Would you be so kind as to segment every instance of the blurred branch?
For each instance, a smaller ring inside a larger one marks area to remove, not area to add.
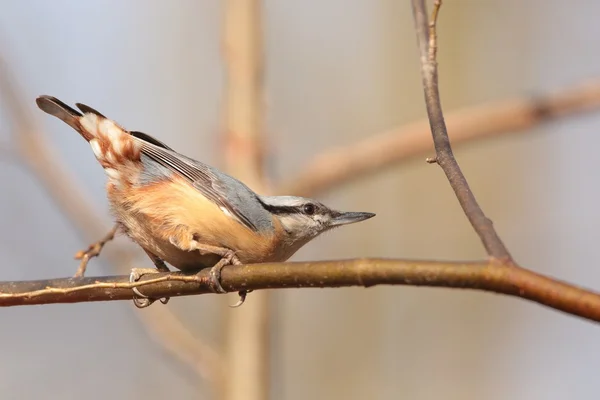
[[[264,106],[263,97],[262,0],[226,0],[224,4],[223,41],[223,54],[226,77],[223,138],[226,170],[257,192],[266,194],[269,190],[263,173],[264,155]],[[251,294],[251,300],[244,307],[243,312],[227,313],[226,339],[225,344],[227,376],[227,385],[223,388],[224,400],[263,400],[269,398],[269,387],[270,335],[269,322],[270,316],[269,293],[264,291]]]
[[[436,56],[437,52],[437,40],[436,27],[438,12],[441,5],[441,0],[435,0],[433,16],[429,23],[426,9],[425,0],[412,0],[415,23],[421,58],[421,70],[426,106],[436,153],[436,160],[444,172],[465,214],[476,232],[479,236],[489,256],[499,260],[511,261],[512,257],[493,227],[492,221],[486,217],[470,188],[466,179],[453,155],[442,110],[438,86],[438,73]]]
[[[17,153],[22,161],[30,168],[34,176],[70,221],[87,241],[93,241],[109,230],[91,201],[82,191],[75,178],[60,160],[51,143],[41,134],[42,130],[36,123],[36,118],[29,112],[29,108],[19,95],[9,69],[4,60],[0,58],[0,90],[1,98],[13,121],[15,129],[13,136]],[[188,365],[202,377],[212,384],[215,389],[220,387],[223,377],[223,365],[217,353],[200,339],[190,340],[193,336],[168,307],[153,307],[145,313],[135,312],[135,316],[145,325],[149,334],[177,360]],[[109,252],[103,253],[103,258],[116,270],[122,273],[129,272],[134,255],[130,248],[124,245],[113,244]]]
[[[34,116],[29,112],[29,108],[20,96],[5,60],[0,59],[0,90],[1,98],[6,109],[13,122],[14,130],[12,135],[13,151],[30,170],[50,196],[59,205],[72,222],[84,229],[80,229],[89,240],[98,237],[107,230],[105,225],[94,208],[91,201],[76,183],[76,179],[59,159],[51,144],[44,136],[39,134],[40,130],[36,125]],[[128,254],[119,254],[127,258]]]
[[[310,262],[294,262],[229,266],[223,269],[222,286],[229,291],[269,289],[281,288],[370,286],[379,285],[403,285],[473,289],[498,293],[522,298],[600,323],[600,295],[535,273],[518,267],[506,266],[491,262],[449,262],[379,259],[356,259],[349,260]],[[170,297],[212,293],[209,278],[209,271],[205,269],[196,274],[177,272],[144,275],[139,282],[129,283],[129,276],[74,278],[20,282],[0,282],[0,306],[7,306],[117,300],[128,300],[132,298],[132,287],[143,287],[142,292],[152,298]]]
[[[264,129],[263,122],[264,107],[262,85],[262,42],[261,17],[262,9],[260,0],[226,0],[225,5],[224,36],[222,45],[227,77],[224,110],[224,123],[223,140],[224,155],[228,171],[241,179],[255,191],[261,191],[265,185],[265,177],[263,171],[264,152],[263,133]]]
[[[355,143],[320,153],[306,166],[302,167],[299,175],[290,179],[279,189],[280,193],[309,196],[326,191],[377,172],[422,154],[426,154],[434,150],[428,118],[370,137]],[[446,118],[449,136],[453,145],[460,144],[476,140],[519,133],[528,133],[536,126],[556,119],[570,117],[583,113],[600,110],[600,80],[593,80],[568,87],[554,93],[537,96],[508,99],[470,107],[449,113]]]

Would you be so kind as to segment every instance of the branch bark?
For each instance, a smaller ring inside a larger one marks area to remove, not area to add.
[[[600,295],[518,267],[505,267],[493,262],[446,262],[371,258],[363,259],[311,262],[297,262],[228,266],[223,269],[222,286],[228,291],[313,287],[335,287],[389,285],[401,285],[458,288],[488,291],[522,298],[600,323]],[[209,270],[204,270],[196,274],[176,272],[155,274],[143,276],[139,282],[129,283],[129,276],[89,277],[17,282],[0,282],[0,307],[23,305],[121,300],[131,300],[133,295],[131,287],[139,287],[144,294],[155,298],[194,295],[212,293],[209,280]]]

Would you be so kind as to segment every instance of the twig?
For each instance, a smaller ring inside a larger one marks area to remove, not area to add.
[[[310,196],[330,190],[395,165],[419,155],[432,152],[431,130],[427,118],[389,131],[368,137],[355,143],[320,153],[311,161],[300,169],[300,174],[287,180],[276,193]],[[585,112],[598,111],[600,107],[600,80],[593,80],[568,87],[557,92],[534,97],[520,97],[470,107],[450,113],[445,117],[450,138],[453,145],[472,142],[476,140],[518,133],[528,133],[537,125],[560,118],[571,117]]]
[[[429,61],[435,63],[437,62],[437,31],[436,26],[440,8],[442,4],[442,0],[435,0],[431,19],[429,23]]]
[[[527,299],[561,311],[600,323],[600,295],[520,268],[503,268],[492,262],[444,262],[384,259],[356,259],[349,260],[310,262],[297,262],[228,266],[223,269],[222,286],[229,291],[269,289],[278,288],[370,286],[379,285],[402,285],[474,289],[499,293]],[[157,298],[212,293],[209,278],[209,271],[204,270],[197,274],[186,274],[179,272],[163,273],[143,276],[140,282],[130,283],[128,276],[73,278],[37,281],[15,282],[0,282],[0,306],[119,300],[132,299],[132,287],[144,286],[144,294]]]
[[[92,244],[85,250],[81,250],[76,253],[74,257],[76,259],[81,260],[79,267],[74,276],[75,277],[84,277],[88,263],[91,258],[99,256],[102,250],[106,243],[113,240],[119,226],[116,224],[103,238],[96,242]]]
[[[476,200],[453,154],[448,136],[441,105],[438,87],[438,81],[437,62],[435,58],[437,45],[436,36],[436,22],[435,18],[428,24],[425,0],[412,0],[414,17],[421,57],[421,68],[426,106],[433,138],[437,162],[445,173],[454,192],[469,221],[480,238],[489,256],[501,261],[511,261],[512,257],[493,227],[492,221],[486,217]],[[437,17],[437,12],[442,2],[438,0],[435,7],[434,17]]]
[[[227,170],[257,192],[265,194],[269,191],[263,171],[264,144],[263,140],[264,126],[262,27],[262,0],[227,0],[224,4],[223,52],[227,82],[225,95],[224,114],[224,151]],[[226,353],[227,383],[223,393],[225,400],[262,400],[268,398],[269,388],[270,334],[269,321],[270,315],[269,292],[265,291],[251,294],[251,299],[240,312],[227,313],[225,349]]]
[[[421,68],[426,106],[436,153],[436,160],[445,173],[467,217],[478,234],[491,259],[486,272],[493,275],[508,277],[509,290],[517,290],[520,296],[545,304],[550,304],[565,311],[565,303],[557,299],[570,299],[567,303],[572,303],[579,312],[597,314],[600,310],[596,301],[599,295],[585,290],[576,295],[572,286],[552,280],[522,268],[515,263],[493,227],[492,223],[484,214],[471,191],[452,152],[442,111],[438,87],[438,76],[436,56],[437,48],[436,23],[441,1],[435,0],[432,18],[428,25],[425,0],[412,0],[414,17],[421,57]],[[555,286],[547,291],[536,292],[543,286]]]

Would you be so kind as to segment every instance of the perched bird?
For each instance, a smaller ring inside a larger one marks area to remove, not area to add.
[[[62,120],[78,132],[90,145],[94,154],[104,169],[108,179],[106,188],[110,205],[121,231],[143,248],[157,269],[132,269],[131,282],[138,280],[143,273],[169,271],[165,262],[181,270],[196,270],[211,267],[211,279],[215,291],[225,293],[220,283],[220,270],[225,265],[285,261],[304,245],[322,233],[333,228],[365,220],[376,214],[365,212],[342,212],[331,209],[316,200],[292,196],[260,196],[236,179],[210,166],[180,154],[158,140],[142,132],[128,131],[89,106],[78,103],[79,112],[54,97],[44,95],[37,98],[36,103],[41,110]],[[139,307],[149,306],[155,299],[148,299],[135,288],[135,304]],[[241,302],[245,299],[245,292],[240,292]]]

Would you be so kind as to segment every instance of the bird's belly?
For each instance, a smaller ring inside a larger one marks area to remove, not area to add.
[[[169,264],[176,268],[184,271],[189,270],[196,270],[214,266],[219,261],[221,257],[214,254],[203,254],[197,250],[183,250],[166,241],[155,241],[147,249]]]
[[[176,268],[182,270],[196,270],[214,266],[220,260],[221,256],[209,253],[207,254],[196,249],[187,250],[183,248],[190,248],[189,244],[177,246],[177,243],[193,236],[192,232],[198,232],[190,227],[180,226],[175,232],[171,229],[170,235],[165,233],[170,231],[143,213],[132,213],[113,204],[113,208],[124,233],[144,249]],[[219,242],[213,237],[200,234],[197,243],[221,248],[233,251],[242,264],[284,261],[292,254],[282,254],[272,240],[244,240],[242,235],[220,235],[224,240]],[[181,236],[181,240],[172,240]]]
[[[114,187],[109,187],[108,193],[114,215],[123,227],[126,234],[147,251],[155,255],[176,268],[184,270],[211,267],[221,259],[220,255],[208,253],[205,246],[210,246],[233,251],[241,263],[256,263],[270,261],[283,261],[276,237],[272,232],[253,232],[226,214],[213,203],[185,184],[176,180],[160,182],[138,188],[119,189]]]
[[[192,251],[184,250],[174,245],[167,239],[161,238],[160,234],[156,232],[157,227],[151,225],[142,215],[132,216],[119,219],[125,233],[135,242],[147,251],[157,256],[164,261],[176,268],[182,270],[203,269],[201,268],[211,267],[219,261],[220,256],[212,254],[201,254],[198,250]]]

